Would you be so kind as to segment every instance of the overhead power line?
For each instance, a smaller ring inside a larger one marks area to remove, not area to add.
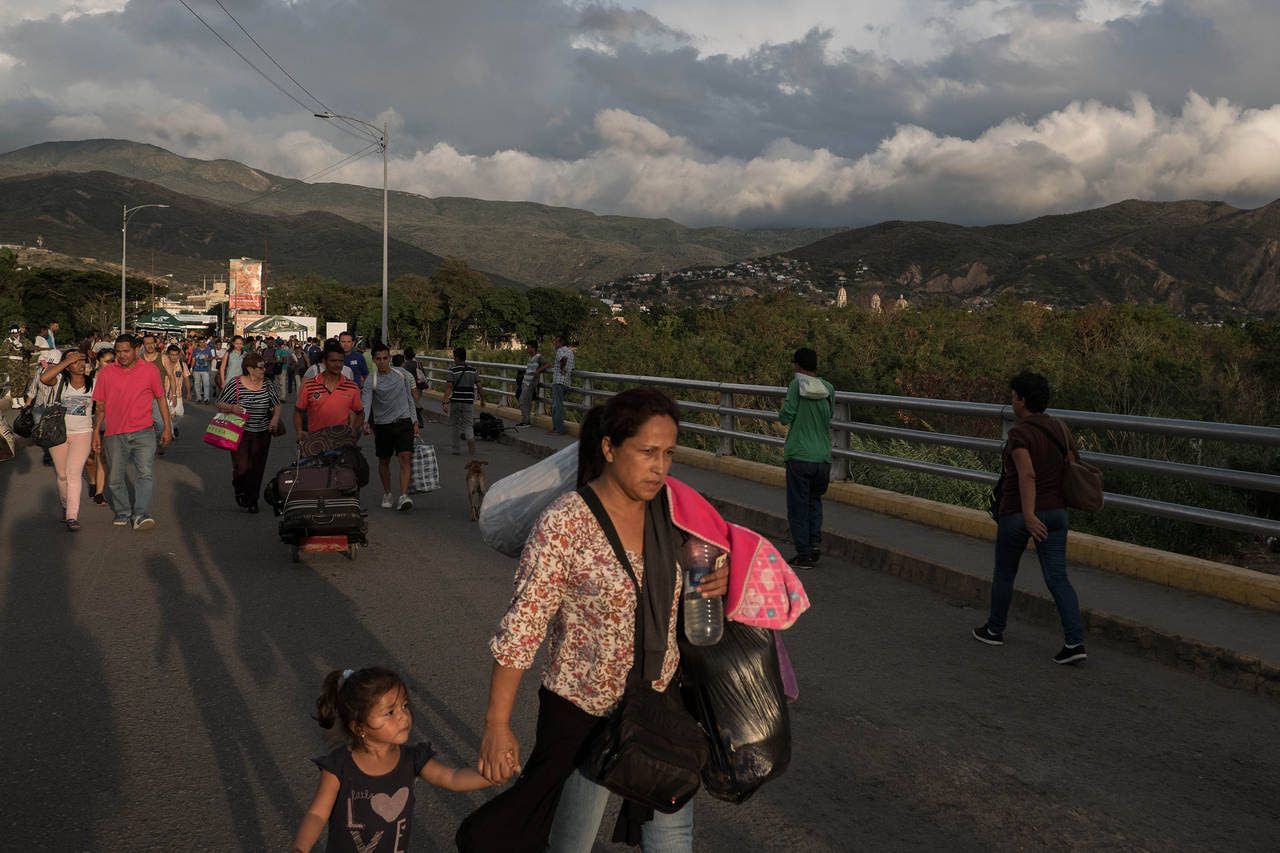
[[[217,4],[246,37],[261,51],[264,56],[291,81],[317,104],[329,113],[337,113],[334,110],[313,94],[294,77],[278,62],[270,54],[223,4],[221,0],[214,0]],[[373,139],[373,134],[366,128],[339,116],[345,125]]]
[[[256,65],[224,37],[202,17],[184,0],[177,0],[185,8],[217,38],[256,72],[275,88],[307,112],[314,115],[314,107],[309,106],[283,87],[273,78]],[[339,129],[352,136],[364,140],[370,139],[372,135],[366,132],[356,132],[344,126],[334,125]]]
[[[325,168],[303,178],[299,179],[299,183],[307,183],[325,176],[345,165],[370,154],[375,150],[380,150],[380,142],[372,142],[362,149]],[[247,206],[270,196],[288,191],[291,187],[274,187],[256,196],[229,207],[235,208]]]

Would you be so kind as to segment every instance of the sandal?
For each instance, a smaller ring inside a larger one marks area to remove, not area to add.
[[[77,519],[67,519],[65,523],[68,531],[75,532],[80,530],[81,526]]]

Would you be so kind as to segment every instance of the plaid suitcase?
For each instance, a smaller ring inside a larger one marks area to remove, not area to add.
[[[286,501],[279,525],[279,532],[282,540],[296,544],[305,536],[346,535],[350,540],[366,545],[367,522],[365,512],[361,509],[358,499],[353,497],[319,497]]]

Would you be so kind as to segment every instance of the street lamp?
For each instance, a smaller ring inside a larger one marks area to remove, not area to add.
[[[127,249],[127,224],[130,216],[138,210],[150,207],[161,208],[169,208],[168,204],[146,204],[129,208],[127,205],[123,206],[122,223],[122,251],[121,274],[121,305],[119,333],[124,335],[126,327],[126,273],[125,269]]]
[[[386,121],[381,128],[360,119],[327,112],[314,114],[317,118],[328,119],[342,119],[356,122],[367,127],[380,134],[379,142],[383,158],[383,264],[381,318],[381,343],[389,344],[388,329],[388,196],[387,171],[388,129]]]
[[[153,277],[151,297],[151,309],[154,313],[156,307],[155,292],[155,288],[158,278],[172,279],[174,274],[170,273],[157,277]]]

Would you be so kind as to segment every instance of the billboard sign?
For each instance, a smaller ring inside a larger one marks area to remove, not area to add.
[[[235,311],[262,311],[262,262],[246,258],[230,259],[229,282],[230,308]]]

